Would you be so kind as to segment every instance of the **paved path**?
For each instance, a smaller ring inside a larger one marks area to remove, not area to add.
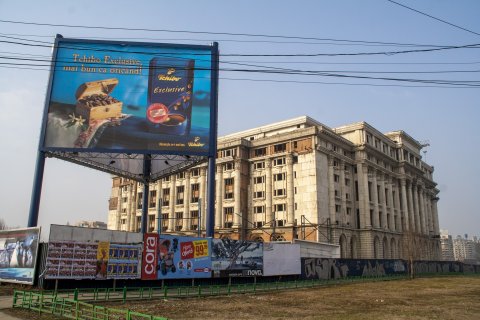
[[[3,312],[2,313],[2,309],[7,309],[12,307],[13,301],[13,297],[11,296],[0,296],[0,319],[3,320],[23,320],[20,318],[14,317]]]

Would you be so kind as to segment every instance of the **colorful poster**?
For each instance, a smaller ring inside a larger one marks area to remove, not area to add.
[[[97,280],[98,279],[106,279],[107,277],[107,267],[109,259],[110,247],[110,243],[108,242],[100,242],[98,243],[97,254],[96,275]]]
[[[92,279],[97,277],[98,247],[97,243],[66,241],[50,241],[48,247],[46,267],[45,278],[48,279]]]
[[[34,280],[35,270],[39,240],[40,228],[29,228],[25,229],[7,230],[0,231],[0,281],[5,282],[15,282],[20,283],[33,284]]]
[[[209,239],[168,235],[161,235],[158,244],[158,250],[157,279],[190,278],[211,278],[210,240]]]
[[[212,252],[211,256],[213,273],[214,277],[238,277],[263,276],[263,243],[239,240],[223,239],[212,239]]]
[[[57,38],[53,60],[54,64],[43,132],[43,149],[52,151],[68,149],[82,151],[153,153],[170,153],[196,155],[214,155],[215,151],[211,148],[216,109],[212,92],[213,46],[193,46],[166,44],[101,41]]]
[[[140,278],[140,268],[141,244],[121,244],[111,243],[109,247],[109,256],[107,270],[107,278],[112,279],[131,279]]]

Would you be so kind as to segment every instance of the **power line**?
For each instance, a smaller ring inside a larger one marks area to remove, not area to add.
[[[369,44],[359,43],[350,44],[352,43],[321,42],[289,41],[255,40],[245,40],[223,39],[210,39],[176,38],[162,38],[140,37],[107,37],[75,36],[67,38],[74,39],[86,39],[84,38],[99,40],[113,40],[120,41],[124,40],[131,41],[147,40],[152,41],[192,41],[203,42],[208,41],[246,43],[258,43],[281,44],[294,44],[317,45],[324,45],[345,46],[349,45],[364,46],[387,46],[410,47],[443,47],[440,45],[422,44],[396,43],[392,44],[376,43]],[[0,35],[9,36],[35,37],[42,38],[52,38],[52,35],[25,34],[11,33],[0,33]]]
[[[225,53],[220,56],[229,57],[323,57],[346,56],[363,56],[386,55],[388,56],[400,54],[419,53],[440,51],[458,49],[480,49],[480,44],[468,44],[470,45],[448,46],[437,48],[423,49],[405,50],[393,51],[371,52],[343,53],[319,53],[305,54],[301,53],[293,54],[239,54],[235,53],[225,54]],[[16,44],[18,45],[40,47],[50,47],[54,44],[47,45],[18,42],[12,41],[0,40],[0,43]],[[92,47],[70,47],[64,45],[62,48],[82,50],[82,49],[87,50],[105,52],[105,51],[112,52],[125,52],[123,51],[107,50],[91,48]],[[19,39],[23,41],[29,41],[39,43],[45,43],[47,42],[25,39]],[[150,52],[130,52],[128,53],[147,54],[153,54]],[[210,55],[206,53],[193,53],[190,55]],[[0,36],[0,37],[13,38],[5,36]],[[170,52],[168,54],[174,54],[176,53]],[[15,40],[19,40],[17,37]]]
[[[434,84],[457,86],[463,86],[480,87],[480,81],[456,81],[452,80],[430,79],[412,79],[385,77],[377,77],[353,75],[346,75],[342,74],[325,72],[321,71],[317,72],[307,72],[300,70],[260,70],[238,69],[224,69],[223,72],[236,72],[259,73],[271,74],[290,75],[304,75],[315,76],[330,77],[345,78],[361,80],[388,81],[407,82],[419,83]],[[13,63],[3,62],[5,63],[0,63],[0,65],[26,67],[40,67],[38,66],[48,67],[48,65],[44,65],[25,63]]]
[[[476,89],[480,87],[480,83],[478,86],[474,85],[468,85],[462,86],[462,84],[454,85],[450,85],[446,84],[442,85],[410,85],[388,84],[357,83],[334,82],[314,81],[285,80],[271,79],[262,79],[240,78],[231,78],[219,76],[219,80],[236,81],[263,82],[283,83],[304,84],[315,84],[336,85],[359,86],[382,87],[396,87],[419,88],[433,88],[456,89]],[[25,70],[38,71],[49,71],[50,69],[44,66],[23,64],[26,66],[20,65],[2,65],[0,62],[0,68],[11,69]]]
[[[299,72],[307,74],[312,73],[328,72],[329,73],[335,72],[336,73],[352,73],[356,74],[360,73],[373,74],[430,74],[453,73],[479,73],[480,70],[448,70],[426,71],[386,71],[346,70],[305,70],[297,69],[277,68],[266,66],[245,64],[230,62],[221,62],[219,63],[232,64],[262,68],[267,68],[267,70],[261,69],[234,69],[220,68],[219,71],[232,71],[255,72],[269,72],[270,69],[292,72]],[[59,64],[64,64],[75,63],[70,60],[55,60],[53,61],[46,56],[39,56],[41,57],[45,57],[45,59],[10,56],[4,56],[0,55],[0,59],[20,61],[43,62],[53,62]],[[99,62],[101,63],[89,63],[89,65],[100,67],[108,67],[112,66],[111,64]],[[212,69],[210,68],[193,67],[192,70],[212,71]],[[127,67],[132,67],[136,68],[136,65],[122,64],[115,64],[116,66]],[[161,66],[161,65],[154,68],[159,69],[164,67],[168,67],[168,65]],[[38,65],[41,66],[49,66],[47,65]],[[153,69],[150,66],[149,69]]]
[[[386,0],[397,5],[405,8],[420,14],[428,17],[446,24],[465,31],[476,35],[480,35],[479,33],[473,31],[454,24],[444,20],[440,19],[428,14],[415,9],[402,4],[392,0]]]
[[[412,46],[424,46],[426,45],[410,44],[404,44],[392,42],[367,41],[363,40],[352,40],[328,38],[306,37],[262,34],[240,33],[218,32],[197,31],[187,30],[158,29],[140,28],[115,27],[99,26],[75,25],[43,23],[7,20],[0,20],[0,23],[6,23],[26,25],[74,28],[95,29],[112,30],[133,31],[156,32],[178,33],[197,34],[222,35],[248,37],[258,37],[269,38],[290,39],[309,40],[322,41],[330,41],[351,43],[366,44],[396,45],[405,46],[405,45]]]

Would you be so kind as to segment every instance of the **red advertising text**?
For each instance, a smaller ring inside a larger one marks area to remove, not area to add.
[[[157,279],[157,262],[158,258],[157,255],[158,235],[153,233],[146,233],[144,236],[144,246],[142,264],[142,280],[148,280]]]
[[[186,259],[190,259],[194,258],[194,247],[192,242],[183,242],[180,244],[181,250],[181,258],[182,260]]]

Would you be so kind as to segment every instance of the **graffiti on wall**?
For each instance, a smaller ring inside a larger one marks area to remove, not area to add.
[[[340,278],[366,276],[370,277],[400,274],[407,274],[408,270],[408,265],[406,261],[402,260],[393,260],[387,259],[383,260],[369,259],[339,259],[317,258],[302,258],[302,278],[307,279],[336,279]],[[480,266],[470,265],[464,264],[457,262],[429,261],[415,261],[414,266],[415,274],[436,273],[471,273],[480,272]]]

